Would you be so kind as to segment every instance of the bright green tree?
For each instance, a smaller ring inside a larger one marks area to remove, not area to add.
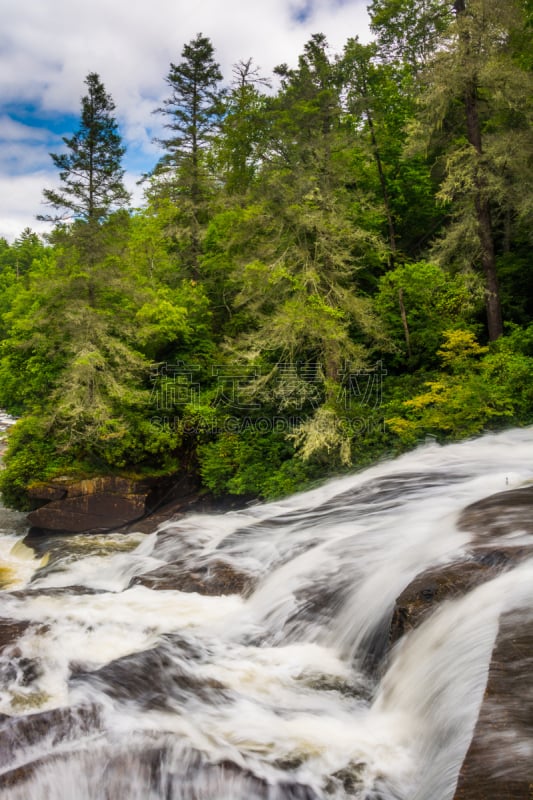
[[[371,21],[371,28],[376,35],[376,41],[380,53],[387,62],[396,62],[407,64],[413,73],[418,75],[421,69],[433,56],[450,23],[453,11],[452,3],[443,3],[439,0],[371,0],[368,9]]]
[[[376,307],[395,344],[394,353],[387,358],[387,367],[400,371],[406,367],[411,371],[417,368],[428,369],[434,368],[438,361],[436,354],[444,331],[473,324],[483,302],[483,289],[479,276],[472,272],[450,276],[442,267],[430,262],[403,263],[381,277],[379,283],[379,291],[375,298]]]
[[[267,97],[261,90],[270,86],[269,80],[261,75],[258,67],[253,66],[253,58],[237,62],[233,67],[233,78],[231,87],[225,98],[225,110],[218,139],[216,145],[216,155],[220,176],[224,183],[225,191],[231,196],[241,200],[258,174],[267,139]]]
[[[354,191],[360,163],[353,153],[349,131],[343,123],[340,74],[323,35],[317,34],[306,45],[295,70],[283,65],[276,70],[281,79],[281,89],[267,106],[268,134],[264,160],[247,206],[226,218],[227,227],[218,226],[216,243],[223,253],[231,252],[237,292],[232,304],[233,322],[238,319],[241,325],[232,344],[233,355],[249,363],[255,360],[266,374],[249,390],[256,400],[272,410],[298,408],[316,418],[316,426],[308,425],[297,440],[307,454],[314,450],[306,445],[321,426],[329,429],[319,442],[329,441],[336,450],[344,446],[335,429],[338,408],[334,408],[346,362],[361,366],[369,356],[369,346],[381,337],[369,298],[357,289],[359,273],[384,263],[386,249],[380,235],[384,214],[366,190]],[[333,406],[329,411],[321,408],[323,403]]]
[[[374,162],[376,177],[374,181],[376,197],[382,203],[386,224],[384,231],[389,243],[391,265],[406,256],[410,258],[418,257],[428,237],[428,232],[433,231],[441,214],[437,211],[434,196],[435,188],[424,156],[407,154],[404,147],[407,131],[415,112],[413,92],[413,75],[409,66],[401,63],[384,61],[376,43],[362,44],[356,39],[349,39],[339,62],[344,88],[343,94],[347,120],[352,128],[353,146],[368,155]]]
[[[347,134],[342,124],[339,78],[335,62],[329,55],[326,38],[318,33],[306,45],[296,70],[281,65],[277,70],[282,79],[282,87],[270,110],[269,159],[263,166],[256,202],[242,216],[241,225],[247,228],[252,251],[242,257],[241,289],[235,304],[245,304],[256,321],[246,340],[252,346],[276,351],[278,356],[291,363],[302,358],[314,360],[329,380],[337,380],[342,359],[362,352],[352,340],[352,328],[372,326],[368,304],[355,290],[355,275],[364,263],[379,262],[384,248],[377,234],[381,218],[369,204],[367,196],[359,196],[355,202],[346,186],[351,168]]]

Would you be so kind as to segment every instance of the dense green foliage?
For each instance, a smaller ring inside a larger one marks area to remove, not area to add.
[[[533,423],[533,277],[530,264],[533,181],[531,16],[520,1],[460,0],[446,6],[425,0],[374,0],[370,8],[375,41],[367,46],[350,37],[341,53],[332,54],[322,33],[311,37],[294,67],[279,65],[271,82],[249,60],[236,62],[232,80],[225,88],[212,43],[200,34],[182,50],[182,61],[171,65],[166,81],[170,93],[159,111],[168,123],[161,158],[145,181],[145,207],[123,210],[122,161],[124,150],[113,115],[114,104],[95,73],[87,77],[79,132],[63,140],[68,152],[51,157],[60,171],[61,187],[44,198],[72,216],[43,240],[27,228],[12,244],[0,240],[0,406],[22,417],[11,431],[0,486],[6,502],[24,508],[29,484],[59,475],[126,474],[168,475],[192,468],[211,492],[276,497],[413,446],[430,434],[441,441],[476,435],[487,429]]]

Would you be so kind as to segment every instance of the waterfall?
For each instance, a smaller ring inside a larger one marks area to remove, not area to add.
[[[509,431],[443,447],[431,442],[408,454],[287,499],[224,514],[193,514],[165,523],[152,535],[139,533],[52,537],[37,553],[22,544],[21,517],[0,508],[1,619],[21,628],[17,640],[0,650],[0,734],[0,784],[4,800],[328,800],[451,800],[478,716],[501,615],[515,611],[533,617],[533,557],[464,594],[441,604],[391,649],[387,636],[396,598],[423,570],[452,563],[468,553],[474,534],[456,523],[468,504],[533,481],[533,428]],[[222,568],[242,577],[242,594],[205,594],[145,580],[171,569],[183,580],[215,579]],[[522,544],[533,545],[533,536],[515,530]]]

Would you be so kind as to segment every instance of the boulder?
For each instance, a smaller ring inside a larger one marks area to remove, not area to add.
[[[33,485],[29,491],[30,497],[33,501],[46,503],[28,514],[28,520],[32,528],[32,533],[48,533],[52,532],[73,533],[102,532],[122,527],[142,517],[150,511],[157,492],[157,482],[153,480],[135,480],[114,476],[107,476],[82,480],[58,479],[51,483]]]
[[[214,559],[206,563],[192,566],[184,563],[178,562],[166,565],[134,578],[131,585],[140,584],[151,589],[168,590],[176,590],[184,592],[194,592],[204,595],[224,595],[235,594],[248,595],[253,588],[255,582],[253,576],[235,569],[230,563],[220,559]]]
[[[185,510],[199,502],[202,496],[199,492],[200,479],[193,464],[184,463],[179,473],[159,478],[134,479],[121,476],[100,476],[79,480],[68,477],[60,477],[48,482],[35,483],[28,488],[28,494],[34,508],[27,516],[31,528],[29,534],[78,533],[101,533],[119,528],[152,532],[159,522]],[[132,528],[133,523],[153,517],[155,511],[157,516],[152,523],[140,524]]]
[[[407,631],[419,625],[438,603],[450,598],[461,596],[504,570],[508,570],[533,554],[533,485],[527,485],[521,488],[495,494],[467,506],[461,513],[457,522],[457,527],[472,534],[470,548],[463,559],[447,564],[434,567],[420,574],[410,583],[396,600],[390,631],[390,640],[392,644]]]
[[[174,649],[171,637],[167,637],[157,646],[151,649],[119,658],[95,670],[87,670],[83,665],[71,664],[70,685],[91,685],[103,692],[118,703],[132,703],[147,710],[174,710],[198,699],[215,704],[229,701],[229,694],[221,683],[211,678],[201,678],[180,659],[183,651]]]
[[[513,541],[508,538],[521,533],[526,537],[533,536],[533,485],[528,485],[515,489],[497,493],[472,504],[466,507],[461,513],[457,523],[458,529],[473,532],[475,543],[484,543],[488,540],[497,538],[506,539],[509,544]]]
[[[519,547],[521,548],[485,548],[475,549],[463,559],[429,569],[418,575],[403,591],[396,599],[389,630],[389,641],[391,645],[409,631],[419,626],[435,609],[438,604],[446,600],[462,596],[478,586],[495,577],[499,573],[516,565],[532,554],[533,548]]]

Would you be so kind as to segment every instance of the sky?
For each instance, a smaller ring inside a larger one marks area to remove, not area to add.
[[[58,175],[49,154],[64,151],[62,137],[72,135],[78,128],[82,97],[86,92],[84,81],[89,72],[97,72],[116,105],[115,114],[127,152],[124,161],[127,188],[133,193],[133,204],[141,204],[142,196],[136,180],[154,166],[161,153],[153,142],[160,121],[152,112],[167,94],[165,80],[171,62],[180,63],[182,47],[199,33],[211,38],[226,84],[231,80],[232,64],[252,57],[264,76],[270,76],[275,65],[286,63],[293,67],[312,33],[324,33],[333,53],[340,52],[348,38],[358,36],[363,41],[369,40],[367,0],[89,0],[0,0],[2,24],[0,28],[0,236],[11,242],[27,227],[42,233],[50,226],[35,219],[49,209],[42,203],[42,189],[58,186]]]

